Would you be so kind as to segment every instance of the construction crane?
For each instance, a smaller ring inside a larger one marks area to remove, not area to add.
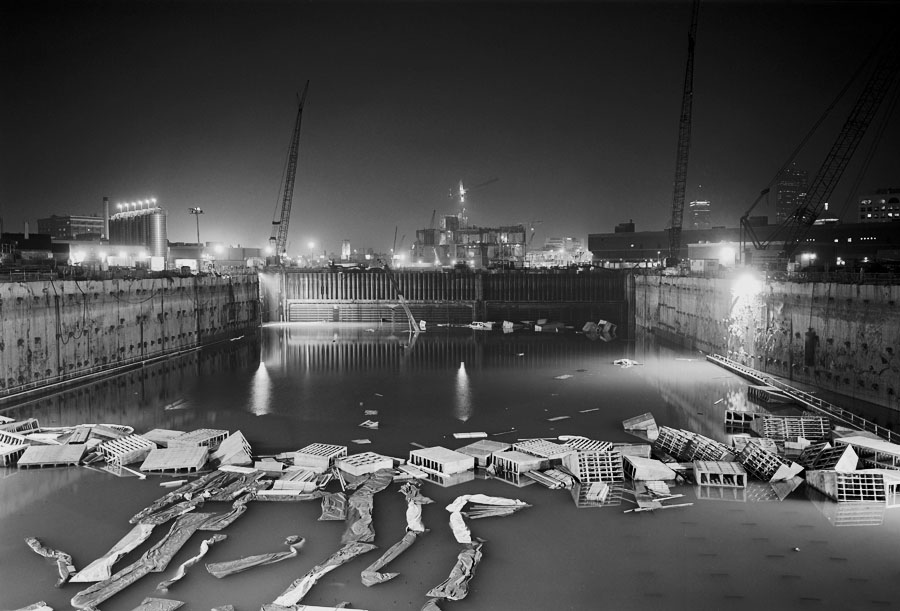
[[[283,265],[283,258],[286,253],[288,232],[299,151],[299,140],[302,114],[310,81],[307,81],[298,101],[298,109],[289,149],[283,187],[279,220],[273,220],[273,234],[269,242],[273,244],[275,263]]]
[[[688,49],[679,126],[671,219],[669,227],[669,257],[666,263],[668,267],[676,265],[679,258],[686,183],[690,146],[693,91],[693,80],[695,45],[700,0],[693,0],[690,26],[688,38]]]
[[[471,187],[465,187],[462,180],[459,181],[458,189],[456,193],[451,189],[449,195],[451,199],[457,199],[460,206],[460,211],[458,215],[461,227],[467,226],[467,221],[465,201],[466,194],[489,185],[499,180],[499,179],[495,177]]]
[[[894,34],[886,37],[881,43],[887,45],[879,56],[872,72],[823,163],[811,181],[810,185],[797,208],[769,234],[765,241],[753,240],[756,250],[765,250],[772,243],[783,236],[783,243],[778,259],[785,264],[793,255],[823,210],[881,104],[891,88],[900,69],[900,42]]]

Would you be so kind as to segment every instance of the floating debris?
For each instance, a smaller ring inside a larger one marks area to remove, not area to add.
[[[479,541],[474,543],[468,543],[465,549],[459,553],[457,561],[446,580],[428,592],[426,596],[451,600],[462,600],[468,595],[468,584],[474,575],[475,569],[481,560],[482,554],[481,550],[483,542]]]
[[[561,375],[555,376],[554,379],[563,380],[565,380],[574,377],[572,374],[563,374]]]
[[[165,593],[171,585],[185,576],[187,569],[194,565],[205,556],[209,549],[212,545],[225,539],[228,536],[221,534],[216,534],[209,538],[202,541],[199,553],[185,561],[177,568],[175,573],[172,578],[162,581],[157,585],[156,590]]]
[[[323,563],[316,566],[302,577],[296,580],[280,595],[273,601],[273,605],[289,606],[296,605],[324,575],[359,555],[366,553],[376,548],[376,546],[368,543],[356,541],[346,544]]]
[[[619,359],[613,360],[613,364],[620,366],[622,368],[629,368],[635,366],[643,365],[643,363],[638,362],[634,360],[626,358]]]
[[[457,433],[453,433],[453,437],[456,439],[479,438],[484,438],[488,436],[486,432],[461,432]]]
[[[155,526],[149,523],[138,523],[104,555],[89,564],[71,577],[70,582],[96,582],[108,579],[111,574],[111,568],[116,562],[149,538]]]
[[[216,578],[221,578],[245,571],[251,568],[276,563],[299,555],[299,549],[303,546],[305,539],[298,535],[291,535],[286,538],[284,542],[290,549],[286,552],[278,552],[255,555],[235,560],[206,564],[207,571]]]
[[[547,419],[548,422],[553,422],[568,419],[572,417],[570,416],[565,415],[567,416],[560,416],[552,417]]]
[[[377,430],[379,427],[378,421],[366,420],[359,424],[360,427],[373,430]]]
[[[25,539],[26,544],[39,555],[56,560],[59,577],[55,587],[59,587],[66,583],[75,572],[72,557],[67,553],[57,550],[48,548],[41,544],[39,540],[33,537],[29,537]]]
[[[367,587],[386,582],[396,577],[400,573],[382,573],[378,571],[409,548],[416,540],[420,533],[413,531],[407,531],[400,541],[391,546],[383,555],[361,572],[361,582]]]

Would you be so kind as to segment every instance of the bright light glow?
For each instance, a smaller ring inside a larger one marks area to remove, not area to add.
[[[311,241],[308,244],[308,246],[310,250],[314,249],[315,245],[315,243]]]
[[[737,297],[752,297],[761,293],[763,289],[763,282],[756,277],[750,274],[746,274],[737,278],[732,288],[733,294]]]
[[[224,252],[224,247],[220,244],[216,244],[214,247],[214,251],[218,254],[220,254]]]
[[[156,204],[157,200],[156,198],[151,198],[150,200],[152,204]]]
[[[719,262],[726,265],[735,263],[735,250],[730,247],[723,247],[719,253]]]
[[[101,261],[102,260],[106,259],[107,255],[108,254],[104,251],[99,251],[98,253],[98,257]]]
[[[148,252],[144,251],[139,251],[138,255],[138,258],[143,259],[147,258],[150,256]]]
[[[118,258],[122,259],[126,259],[127,257],[127,252],[123,251],[119,251],[118,256]]]
[[[454,410],[454,417],[461,422],[465,422],[470,419],[473,414],[473,410],[470,385],[464,362],[461,362],[457,373],[456,386],[456,392]]]
[[[450,262],[451,265],[454,266],[457,264],[457,260],[456,259],[452,259]]]
[[[265,252],[267,255],[271,255],[272,254],[274,250],[272,246],[271,245],[267,245],[265,248]]]

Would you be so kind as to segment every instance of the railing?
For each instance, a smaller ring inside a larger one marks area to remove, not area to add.
[[[792,398],[816,411],[824,413],[851,427],[874,433],[879,437],[893,443],[900,443],[900,435],[886,428],[865,419],[860,416],[821,399],[753,369],[719,355],[706,355],[707,360],[761,384],[772,386],[777,388]]]

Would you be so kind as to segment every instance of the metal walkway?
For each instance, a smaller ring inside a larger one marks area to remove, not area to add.
[[[803,391],[790,386],[775,378],[767,376],[761,372],[719,355],[706,355],[707,360],[731,371],[758,384],[776,387],[786,395],[815,412],[821,413],[842,424],[855,429],[872,432],[881,438],[893,443],[900,443],[900,434],[894,432],[867,420],[849,411],[834,405]]]

